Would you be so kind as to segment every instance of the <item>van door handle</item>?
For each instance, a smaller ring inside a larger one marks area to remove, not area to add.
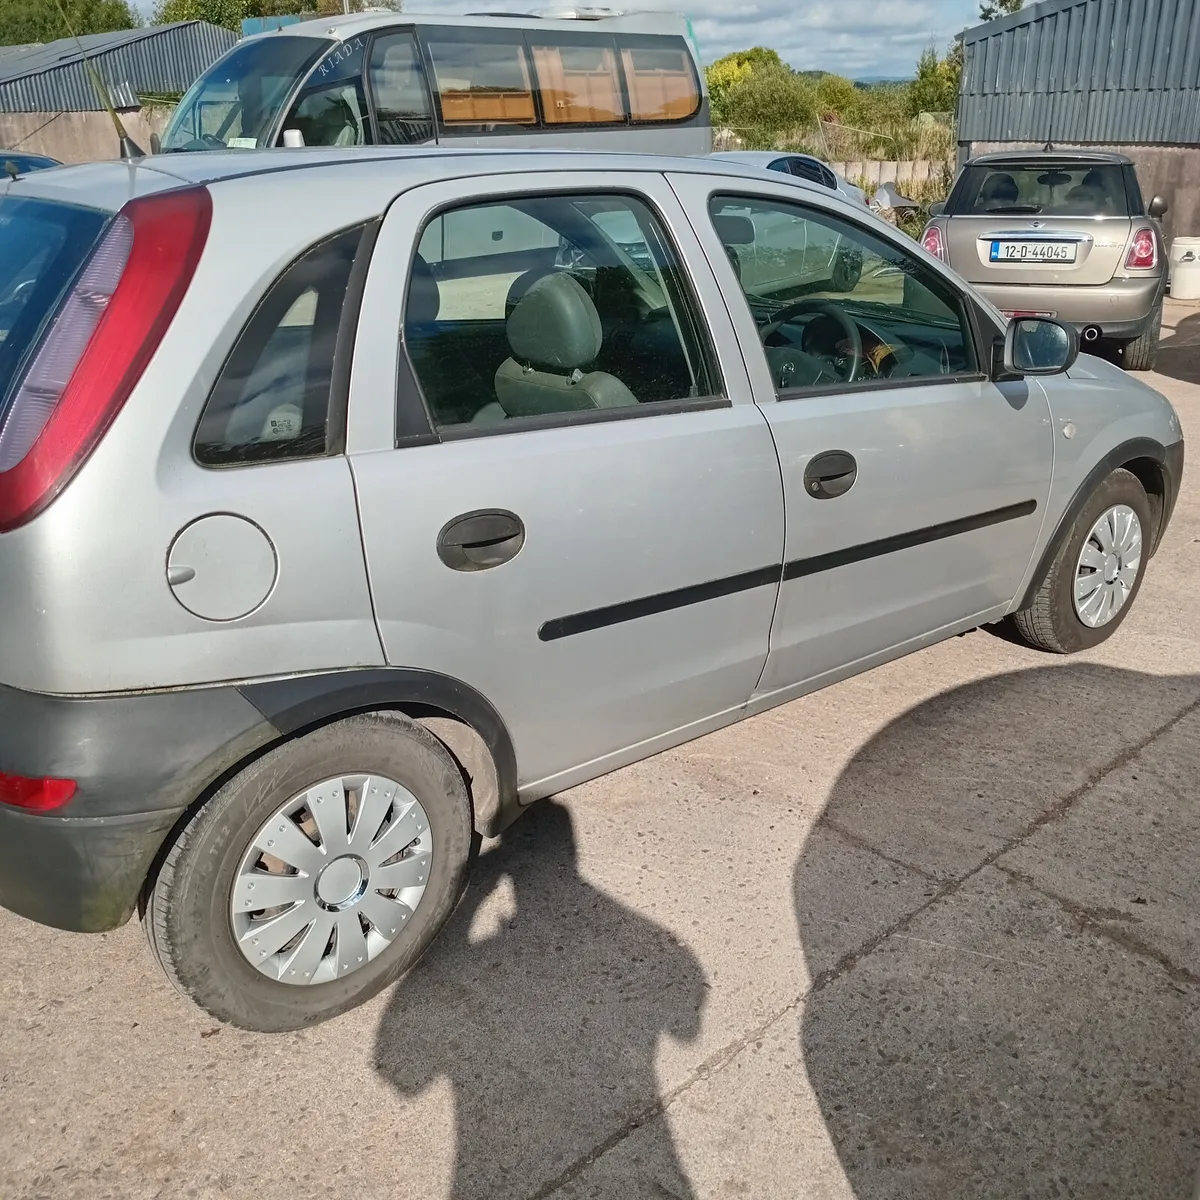
[[[443,563],[454,570],[468,572],[486,570],[503,564],[514,558],[524,546],[525,528],[520,518],[506,510],[480,510],[456,516],[442,528],[437,539],[437,553]]]
[[[805,492],[814,499],[829,499],[843,495],[850,490],[857,478],[857,463],[853,456],[847,452],[834,450],[822,453],[811,459],[805,470],[804,477]]]

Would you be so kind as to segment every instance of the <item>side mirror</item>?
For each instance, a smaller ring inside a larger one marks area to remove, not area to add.
[[[301,130],[293,128],[288,128],[283,131],[282,138],[282,143],[284,147],[291,148],[299,148],[305,146],[305,140]]]
[[[1150,202],[1147,210],[1150,217],[1154,219],[1159,219],[1167,213],[1169,205],[1165,198],[1160,195],[1156,195]]]
[[[150,150],[152,155],[157,155],[161,153],[161,139],[158,133],[152,132],[149,140]]]
[[[1079,337],[1074,328],[1050,319],[1021,317],[1012,320],[1006,330],[1003,355],[1003,367],[1006,374],[1025,376],[1041,376],[1058,374],[1067,371],[1076,360],[1079,352]]]
[[[939,201],[930,205],[929,210],[930,217],[937,217],[944,214],[946,205],[944,201]]]

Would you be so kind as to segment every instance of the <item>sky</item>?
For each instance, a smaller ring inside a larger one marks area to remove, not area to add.
[[[760,45],[774,48],[789,65],[798,70],[819,69],[853,77],[911,77],[921,51],[931,42],[942,52],[957,32],[979,22],[979,0],[686,0],[624,3],[620,0],[571,0],[581,6],[602,4],[616,9],[682,8],[691,19],[703,60],[707,63],[730,51]],[[551,0],[407,0],[408,11],[455,13],[486,11],[530,11],[551,6]]]

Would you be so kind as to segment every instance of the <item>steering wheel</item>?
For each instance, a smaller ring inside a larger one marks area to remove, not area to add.
[[[815,313],[827,316],[838,325],[848,345],[849,351],[849,361],[844,371],[836,372],[843,383],[851,383],[859,378],[863,361],[863,347],[861,334],[857,325],[838,304],[824,299],[804,298],[787,305],[767,324],[760,328],[760,338],[765,345],[768,339],[797,316],[806,313]]]

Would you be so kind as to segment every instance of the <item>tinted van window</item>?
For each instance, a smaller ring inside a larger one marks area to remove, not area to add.
[[[194,442],[197,462],[212,466],[319,455],[326,451],[330,397],[338,333],[352,265],[363,233],[360,227],[332,237],[310,249],[276,280],[242,332],[211,393]]]
[[[1000,214],[1072,217],[1105,216],[1131,216],[1124,172],[1120,164],[1069,164],[1063,165],[994,163],[967,167],[955,187],[947,205],[948,215],[983,215]]]
[[[378,37],[371,46],[370,78],[379,142],[385,145],[403,145],[430,141],[433,136],[430,101],[413,34],[399,33]]]
[[[536,124],[536,114],[532,83],[522,39],[453,38],[439,31],[427,36],[426,45],[433,64],[443,123],[448,126],[492,126]]]
[[[625,117],[615,47],[596,38],[587,44],[541,44],[534,41],[532,49],[546,125],[611,123],[624,121]]]
[[[110,214],[65,204],[9,196],[0,200],[0,427],[4,418],[7,397],[16,376],[105,227]]]
[[[636,121],[667,121],[682,120],[693,116],[700,108],[700,90],[693,60],[684,42],[680,38],[648,36],[644,38],[621,38],[621,59],[628,91],[631,116]]]

